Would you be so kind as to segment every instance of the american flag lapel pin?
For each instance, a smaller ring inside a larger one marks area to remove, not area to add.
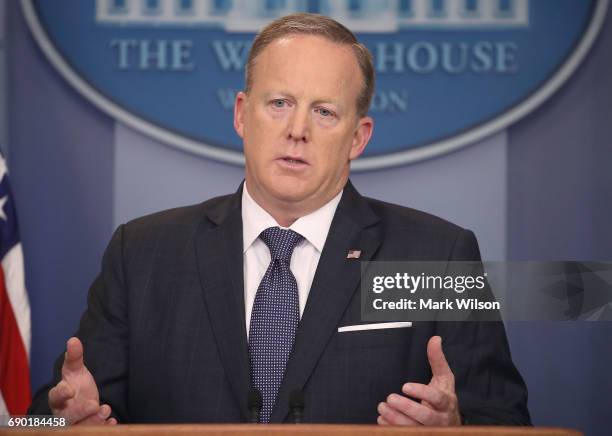
[[[358,250],[352,249],[348,251],[346,259],[359,259],[361,255],[361,250]]]

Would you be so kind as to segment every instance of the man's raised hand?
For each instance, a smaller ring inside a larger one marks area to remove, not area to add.
[[[461,421],[455,389],[455,379],[442,350],[442,341],[440,336],[434,336],[428,341],[427,354],[432,371],[432,377],[429,384],[407,383],[403,385],[402,392],[406,395],[392,394],[387,397],[387,401],[380,403],[378,407],[379,416],[378,423],[382,425],[422,425],[437,426],[460,425]],[[419,402],[411,399],[422,400]]]
[[[62,368],[62,380],[48,392],[49,405],[53,414],[64,417],[71,424],[87,424],[91,425],[114,424],[118,423],[115,418],[110,417],[111,409],[109,405],[100,405],[98,389],[92,375],[85,366],[83,360],[83,347],[81,342],[77,337],[73,337],[68,340]]]

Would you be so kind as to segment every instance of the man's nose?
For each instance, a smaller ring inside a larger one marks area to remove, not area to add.
[[[310,131],[310,127],[309,122],[310,122],[308,109],[304,108],[296,108],[289,121],[287,136],[288,139],[297,142],[302,142],[306,143],[309,141]]]

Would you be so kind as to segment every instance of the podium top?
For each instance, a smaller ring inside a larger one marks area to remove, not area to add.
[[[371,425],[283,424],[264,425],[258,424],[223,424],[129,425],[72,427],[61,429],[47,429],[57,436],[75,436],[79,435],[88,436],[124,435],[129,436],[235,436],[259,435],[284,436],[288,434],[306,436],[397,436],[401,435],[432,436],[515,436],[523,435],[532,436],[583,436],[581,432],[569,429],[546,427],[507,427],[485,426],[443,427],[400,427]],[[0,436],[23,436],[41,433],[42,428],[6,428],[0,428]]]

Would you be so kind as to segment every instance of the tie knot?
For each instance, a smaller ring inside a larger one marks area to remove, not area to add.
[[[279,227],[269,227],[260,234],[260,238],[269,248],[272,260],[281,260],[289,262],[293,251],[295,247],[303,238],[299,233],[289,229],[282,229]]]

